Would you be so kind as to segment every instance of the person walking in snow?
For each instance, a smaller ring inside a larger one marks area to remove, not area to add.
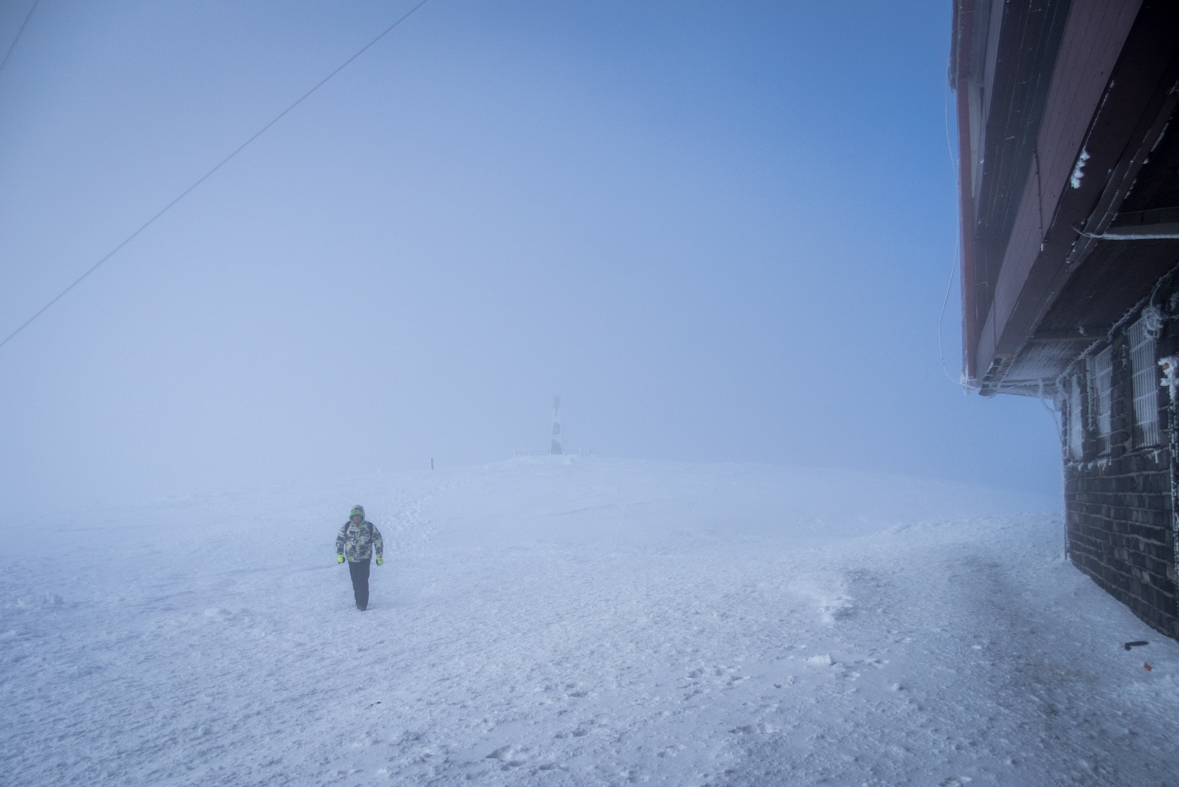
[[[336,539],[337,561],[342,564],[347,558],[357,608],[362,611],[366,610],[369,594],[369,583],[370,561],[375,549],[377,565],[383,565],[383,542],[381,534],[374,524],[366,520],[364,509],[361,505],[355,505],[351,511],[349,521],[343,525]]]

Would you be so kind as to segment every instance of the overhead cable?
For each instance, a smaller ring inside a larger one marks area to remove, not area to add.
[[[33,4],[16,34],[2,61],[0,61],[0,71],[2,71],[23,33],[27,24],[38,4],[40,0],[34,0]]]
[[[66,287],[9,335],[0,342],[1,348],[87,277],[222,167],[315,92],[412,15],[430,0],[422,0],[420,2],[341,64],[210,169],[191,185],[129,235],[113,249]]]

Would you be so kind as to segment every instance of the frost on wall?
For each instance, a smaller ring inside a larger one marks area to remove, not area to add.
[[[1087,149],[1083,149],[1080,154],[1070,177],[1070,184],[1073,189],[1080,189],[1084,173],[1083,171],[1086,163],[1090,159],[1090,154],[1088,154]]]
[[[1068,397],[1068,455],[1070,460],[1079,461],[1083,459],[1083,424],[1081,408],[1081,384],[1078,376],[1074,375],[1071,379]]]

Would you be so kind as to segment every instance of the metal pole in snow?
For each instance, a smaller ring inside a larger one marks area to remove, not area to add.
[[[560,397],[555,395],[553,406],[553,422],[550,454],[555,455],[559,455],[563,454],[560,413]]]

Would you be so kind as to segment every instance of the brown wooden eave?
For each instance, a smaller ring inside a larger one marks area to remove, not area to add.
[[[963,241],[974,248],[974,279],[968,281],[965,247],[963,265],[964,346],[968,349],[967,374],[978,381],[983,393],[1028,392],[1046,380],[1050,385],[1071,360],[1133,307],[1179,260],[1179,240],[1117,241],[1086,238],[1078,230],[1097,236],[1124,226],[1159,226],[1168,209],[1179,208],[1179,119],[1179,3],[1150,0],[1139,4],[1073,0],[1030,156],[1032,162],[1018,191],[1009,189],[1005,198],[1012,217],[1000,266],[992,266],[996,240],[984,232]],[[973,334],[968,330],[967,311],[981,315],[985,303],[985,316]],[[1082,168],[1076,167],[1082,150],[1089,155]],[[983,183],[979,193],[1001,194]],[[993,289],[990,299],[979,296],[985,286]]]

